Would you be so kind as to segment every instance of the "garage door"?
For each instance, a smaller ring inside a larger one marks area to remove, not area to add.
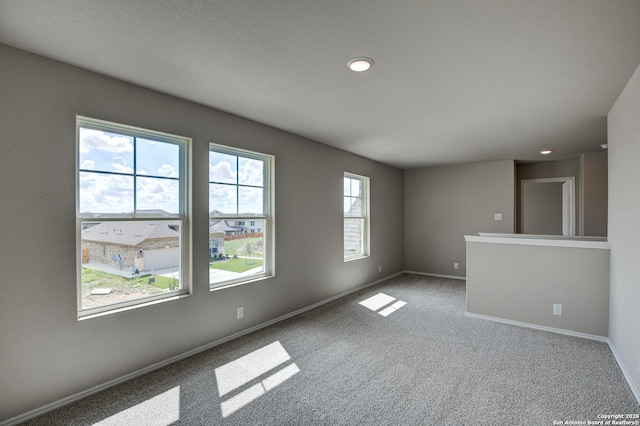
[[[151,250],[145,250],[144,255],[144,267],[145,271],[149,271],[153,269],[175,268],[179,266],[180,250],[179,246],[174,248]]]

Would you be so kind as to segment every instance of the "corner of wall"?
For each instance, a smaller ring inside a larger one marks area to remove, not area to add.
[[[640,233],[640,222],[637,217],[640,212],[640,199],[629,194],[637,194],[637,183],[640,179],[640,169],[636,166],[640,160],[640,123],[637,119],[640,115],[640,65],[634,73],[607,116],[608,125],[608,236],[611,246],[609,329],[609,336],[614,353],[632,389],[636,390],[636,399],[640,385],[640,335],[637,328],[640,323],[640,311],[637,307],[640,296],[640,288],[637,277],[638,273],[637,261],[640,251],[636,238]]]

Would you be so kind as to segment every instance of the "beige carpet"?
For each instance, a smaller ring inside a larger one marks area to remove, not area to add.
[[[465,282],[403,274],[396,278],[233,341],[65,407],[28,423],[32,425],[316,425],[552,425],[554,421],[595,421],[600,414],[640,413],[640,409],[623,377],[608,346],[604,343],[465,317]]]

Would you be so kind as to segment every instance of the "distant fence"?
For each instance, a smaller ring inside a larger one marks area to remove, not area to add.
[[[237,240],[238,239],[254,238],[263,237],[263,233],[245,233],[247,234],[227,235],[224,238],[225,241]]]

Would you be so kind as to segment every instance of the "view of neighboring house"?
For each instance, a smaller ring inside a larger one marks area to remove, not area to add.
[[[259,233],[263,233],[263,222],[259,220],[258,221],[254,220],[236,220],[234,221],[227,221],[230,226],[235,227],[241,227],[245,229],[247,233],[252,233],[250,234]]]
[[[124,221],[122,222],[101,222],[88,227],[82,231],[82,242],[83,264],[91,263],[105,265],[122,270],[142,272],[179,266],[179,222],[165,221]],[[210,228],[210,253],[213,246],[215,253],[222,252],[224,245],[224,233]]]
[[[354,198],[349,208],[345,213],[344,228],[344,254],[347,256],[359,253],[363,250],[363,226],[364,224],[362,220],[354,218],[362,214],[362,198]]]
[[[344,222],[344,254],[348,256],[353,254],[360,253],[362,249],[362,234],[363,236],[362,222],[355,220],[348,220]]]
[[[263,221],[259,220],[218,220],[210,219],[209,234],[210,234],[209,243],[209,255],[226,254],[224,250],[224,241],[227,241],[261,236],[263,231]],[[250,226],[245,226],[246,223]]]
[[[224,244],[226,235],[235,235],[243,233],[235,228],[228,226],[225,221],[218,221],[210,223],[209,230],[209,256],[220,254],[224,254]]]
[[[231,225],[230,222],[235,222],[237,221],[220,220],[210,222],[209,231],[210,229],[210,234],[215,233],[221,233],[226,236],[235,235],[240,235],[248,233],[244,227],[240,226]]]
[[[227,235],[258,234],[263,232],[263,220],[247,220],[243,219],[231,220],[214,219],[224,214],[217,210],[212,210],[210,213],[210,227],[215,227],[216,230],[223,232]]]
[[[124,221],[122,222],[101,222],[82,230],[82,241],[83,263],[95,263],[109,266],[123,270],[137,271],[141,272],[150,270],[175,267],[179,266],[179,222],[163,221]]]
[[[225,254],[224,249],[224,241],[239,238],[244,238],[240,236],[251,236],[248,234],[258,234],[263,232],[263,221],[232,220],[214,219],[214,218],[223,214],[216,210],[210,212],[210,219],[209,232],[210,236],[209,241],[209,255]]]

